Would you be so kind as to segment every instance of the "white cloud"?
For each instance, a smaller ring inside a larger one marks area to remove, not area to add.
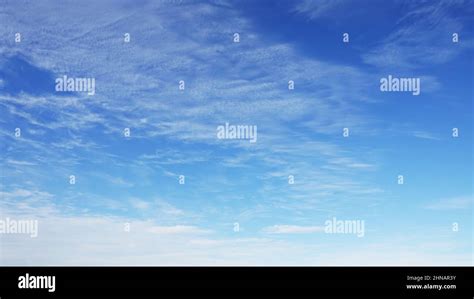
[[[474,198],[471,196],[458,196],[460,197],[455,197],[442,199],[433,202],[426,205],[425,206],[426,209],[435,210],[465,210],[471,208],[474,202]]]
[[[10,159],[7,159],[7,163],[16,165],[21,166],[32,166],[37,164],[35,163],[34,163],[26,161],[22,161]]]
[[[311,233],[324,232],[324,227],[322,226],[307,226],[287,225],[272,225],[274,226],[267,227],[263,229],[264,232],[272,234],[292,234]]]
[[[150,208],[151,204],[149,202],[142,200],[141,200],[137,198],[132,198],[130,201],[130,202],[132,206],[133,207],[140,210],[146,210]]]
[[[463,32],[463,26],[457,15],[460,10],[465,10],[466,2],[462,1],[438,1],[440,2],[418,3],[416,2],[410,3],[406,6],[407,10],[405,16],[400,19],[395,30],[391,33],[375,47],[362,56],[363,60],[367,63],[383,68],[407,69],[411,70],[429,65],[440,64],[445,63],[457,56],[465,49],[472,49],[474,45],[474,41],[465,36],[462,42],[458,43],[451,42],[453,32]]]
[[[440,140],[439,138],[428,132],[422,131],[415,131],[414,133],[413,131],[413,136],[417,137],[417,138],[433,140]]]
[[[301,0],[303,1],[298,1],[294,8],[295,12],[305,15],[311,19],[316,19],[327,16],[335,9],[339,7],[347,1],[337,0]]]
[[[243,238],[236,234],[232,237],[219,237],[198,225],[179,224],[171,225],[157,225],[155,221],[147,220],[133,220],[117,216],[67,215],[61,210],[53,206],[48,209],[48,202],[42,202],[43,209],[29,209],[15,201],[12,205],[2,206],[2,217],[11,216],[27,219],[38,219],[38,235],[35,239],[25,235],[0,234],[0,265],[148,265],[203,265],[207,266],[220,265],[410,265],[466,265],[472,263],[469,254],[460,253],[452,254],[452,250],[463,250],[472,246],[467,239],[461,242],[452,234],[443,235],[422,233],[401,238],[392,237],[377,242],[361,243],[356,240],[349,246],[339,246],[328,239],[322,239],[326,234],[317,234],[317,239],[314,243],[307,239],[301,242],[291,242],[266,238]],[[269,232],[282,234],[295,233],[318,233],[323,231],[323,227],[313,226],[277,225],[266,228]],[[130,224],[130,232],[125,231],[126,223]],[[21,195],[26,192],[16,192]]]
[[[35,200],[39,200],[48,199],[53,197],[53,195],[47,192],[35,190],[29,190],[23,189],[19,188],[21,189],[15,189],[11,191],[7,192],[3,191],[0,192],[0,196],[5,200],[7,201],[11,201],[18,198],[30,198]]]
[[[209,233],[210,231],[193,226],[183,225],[176,225],[174,226],[154,226],[149,228],[148,231],[152,233],[159,234],[192,234]]]

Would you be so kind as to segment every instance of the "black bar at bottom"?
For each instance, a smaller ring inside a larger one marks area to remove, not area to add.
[[[0,299],[19,298],[84,298],[125,297],[132,298],[207,297],[223,298],[232,297],[247,298],[251,297],[320,298],[420,298],[424,297],[437,298],[474,298],[474,272],[472,267],[0,267]],[[52,285],[54,275],[54,292]]]

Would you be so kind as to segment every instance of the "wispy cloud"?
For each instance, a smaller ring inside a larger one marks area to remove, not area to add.
[[[232,2],[160,1],[140,4],[83,1],[79,10],[77,3],[66,1],[60,14],[51,14],[57,4],[32,2],[25,6],[21,2],[0,6],[3,24],[0,35],[8,37],[20,30],[24,38],[21,44],[0,43],[0,67],[20,57],[23,64],[54,78],[64,74],[96,77],[97,87],[94,98],[77,94],[59,95],[53,91],[39,95],[29,89],[11,95],[6,88],[15,77],[0,78],[1,212],[5,215],[37,217],[41,219],[39,237],[33,246],[18,246],[20,240],[13,236],[2,237],[2,263],[9,264],[206,264],[280,264],[371,263],[370,256],[360,260],[358,255],[375,248],[397,248],[387,241],[357,247],[353,256],[343,251],[334,252],[334,243],[311,243],[311,238],[324,238],[323,226],[302,224],[323,222],[330,215],[380,213],[375,205],[395,197],[402,188],[390,184],[398,171],[410,172],[399,152],[400,135],[435,140],[440,133],[417,117],[413,122],[396,107],[381,97],[376,86],[380,75],[373,73],[390,68],[412,70],[453,59],[469,46],[469,40],[462,34],[463,43],[455,45],[450,42],[451,31],[464,29],[464,22],[451,16],[449,3],[408,4],[410,10],[385,39],[371,44],[362,59],[371,67],[356,61],[348,62],[337,57],[326,59],[308,53],[290,38],[273,39]],[[307,26],[316,25],[320,19],[337,18],[339,12],[348,10],[347,1],[302,1],[289,4],[293,8],[280,13],[308,18]],[[226,122],[258,126],[258,143],[216,139],[216,127]],[[471,206],[471,200],[462,197],[433,203],[421,208],[454,209]],[[423,91],[438,91],[445,87],[443,79],[430,75],[421,75]],[[415,262],[424,252],[408,246],[399,256],[403,262]],[[397,170],[383,155],[397,150]],[[390,253],[377,255],[377,263],[393,259],[394,249]],[[419,102],[411,101],[413,111],[425,109]],[[233,32],[241,33],[241,43],[232,42]],[[131,32],[131,43],[123,43],[124,32]],[[305,240],[297,243],[287,241],[295,234]],[[16,138],[12,130],[21,126],[23,136]],[[342,128],[350,128],[350,138],[342,137]],[[241,232],[233,232],[233,222],[241,223]],[[178,80],[185,80],[186,90],[178,90]],[[186,175],[186,184],[178,184],[178,175]],[[288,90],[288,80],[295,81],[295,90]],[[131,137],[124,137],[124,128],[131,128]],[[69,184],[69,175],[76,175],[76,184]],[[123,230],[124,223],[131,223],[130,233]],[[458,261],[457,256],[447,256],[446,261]],[[431,262],[444,256],[433,254]],[[40,22],[44,30],[36,30]]]
[[[263,229],[263,232],[273,234],[296,234],[309,233],[313,233],[324,232],[324,227],[322,226],[308,226],[286,225],[272,225],[274,226],[267,227]]]
[[[11,159],[7,159],[6,163],[11,164],[18,166],[32,166],[37,164],[35,163],[34,163],[26,161],[15,160]]]
[[[437,137],[432,135],[431,133],[423,131],[415,131],[414,133],[413,131],[413,136],[417,137],[417,138],[433,140],[441,140]]]
[[[310,19],[317,19],[331,13],[335,9],[343,5],[348,1],[334,0],[304,0],[296,3],[294,10],[296,12],[302,14],[306,16]]]
[[[441,199],[425,205],[426,210],[427,209],[434,210],[444,210],[448,211],[451,210],[464,210],[468,209],[472,207],[474,202],[474,198],[471,196],[460,196],[458,197],[457,197]]]
[[[202,229],[194,226],[180,225],[176,225],[174,226],[154,226],[149,228],[148,231],[152,233],[159,234],[187,234],[204,233],[208,233],[211,231]]]
[[[459,17],[459,11],[468,6],[467,1],[439,1],[437,2],[415,2],[409,3],[406,7],[406,13],[399,21],[394,31],[391,33],[375,47],[362,55],[364,62],[383,68],[394,68],[398,70],[412,70],[429,65],[446,63],[461,53],[463,50],[470,49],[474,46],[474,40],[463,34],[464,30],[463,23]],[[453,33],[458,33],[463,40],[459,43],[452,43]]]

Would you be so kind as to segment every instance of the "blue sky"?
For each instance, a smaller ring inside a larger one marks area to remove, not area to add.
[[[0,1],[0,211],[2,218],[39,220],[38,238],[21,235],[1,234],[0,264],[69,265],[471,265],[473,261],[473,120],[473,5],[472,1],[167,1],[69,1]],[[258,126],[258,141],[216,139],[216,128],[224,123]],[[388,76],[420,78],[421,94],[415,97],[409,92],[380,92],[380,79]],[[95,78],[96,92],[92,97],[82,92],[56,92],[55,79],[62,76]],[[365,235],[324,233],[324,222],[333,218],[365,221]],[[295,81],[295,90],[288,90],[288,80]],[[452,137],[452,128],[459,128],[459,138]],[[131,137],[124,137],[123,128],[130,128]],[[453,33],[459,33],[459,43],[452,42]],[[397,184],[398,175],[404,175],[404,185]],[[124,33],[130,33],[130,43],[124,43]],[[349,33],[349,43],[343,43],[343,33]],[[179,90],[179,80],[185,81],[185,90]],[[74,186],[69,183],[70,175],[77,177]],[[21,42],[15,42],[15,33],[21,33]],[[234,33],[240,34],[240,42],[234,43]],[[21,128],[21,137],[15,137],[15,128]],[[343,137],[343,128],[349,128],[349,137]],[[185,175],[185,184],[179,184],[179,175]],[[452,231],[453,223],[458,223],[459,231]],[[123,230],[126,223],[130,223],[130,232]],[[296,183],[287,183],[292,174]]]

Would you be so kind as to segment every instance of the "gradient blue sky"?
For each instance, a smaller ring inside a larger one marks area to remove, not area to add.
[[[473,263],[473,25],[474,3],[468,1],[109,1],[0,1],[0,211],[2,218],[39,219],[39,236],[33,239],[24,235],[1,235],[0,264],[49,265],[465,265]],[[55,92],[55,78],[63,76],[96,78],[96,95]],[[379,80],[388,76],[421,78],[421,94],[380,92]],[[258,141],[216,139],[216,127],[225,123],[257,125]],[[332,218],[365,221],[365,236],[324,234],[324,222]],[[342,43],[342,33],[350,33],[350,43]],[[123,128],[131,128],[131,138],[123,137]],[[179,79],[186,81],[186,90],[178,90]],[[123,43],[124,32],[131,35],[131,43]],[[404,175],[405,184],[397,185],[397,175]],[[451,137],[453,127],[459,128],[459,138]],[[452,43],[452,33],[459,33],[459,43]],[[233,43],[233,33],[240,33],[240,43]],[[296,82],[294,91],[286,88],[289,80]],[[69,175],[76,175],[76,185],[69,185]],[[350,128],[350,137],[341,136],[344,127]],[[179,174],[187,177],[184,186],[178,183]],[[288,185],[288,175],[295,176],[295,185]],[[16,32],[22,33],[22,42],[15,43]],[[124,232],[124,223],[131,223],[131,232]],[[15,138],[15,127],[22,130],[21,138]],[[459,223],[459,232],[453,232],[452,223]],[[240,232],[234,232],[234,222],[240,223]]]

